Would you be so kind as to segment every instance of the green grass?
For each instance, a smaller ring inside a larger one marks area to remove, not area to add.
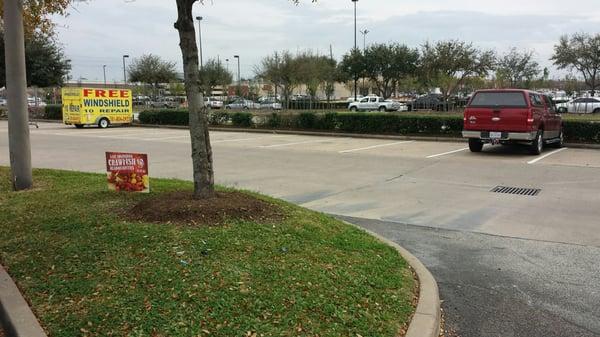
[[[406,263],[394,250],[362,232],[327,216],[272,199],[264,199],[282,206],[287,218],[276,225],[230,220],[226,226],[193,228],[122,221],[117,215],[148,196],[106,192],[104,175],[38,169],[34,173],[36,188],[23,192],[10,192],[8,168],[0,167],[0,260],[17,282],[50,336],[245,336],[251,331],[260,336],[395,336],[400,327],[407,323],[414,309],[412,304],[415,282]],[[193,188],[190,182],[153,179],[153,194]]]

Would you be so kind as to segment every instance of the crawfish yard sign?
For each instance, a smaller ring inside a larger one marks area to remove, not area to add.
[[[106,152],[106,163],[108,184],[109,190],[119,191],[134,192],[149,193],[150,189],[148,170],[148,159],[147,154],[112,152]]]

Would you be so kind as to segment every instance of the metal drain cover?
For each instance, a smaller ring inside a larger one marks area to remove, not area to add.
[[[511,187],[501,186],[497,186],[490,191],[496,193],[509,194],[528,196],[537,196],[541,191],[541,189],[529,188]]]

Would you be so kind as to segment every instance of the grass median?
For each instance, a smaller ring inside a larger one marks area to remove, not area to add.
[[[122,194],[106,191],[105,175],[49,170],[34,171],[35,189],[11,193],[8,168],[0,168],[0,260],[17,283],[51,337],[86,336],[375,336],[395,337],[409,321],[414,309],[416,283],[408,266],[396,251],[357,229],[329,217],[280,201],[253,194],[251,196],[278,208],[280,216],[276,221],[227,219],[215,226],[203,224],[147,223],[133,219],[126,214],[141,202],[177,191],[192,191],[191,182],[152,179],[152,195]]]

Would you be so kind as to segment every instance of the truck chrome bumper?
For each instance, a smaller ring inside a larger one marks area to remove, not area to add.
[[[528,141],[532,141],[535,139],[537,132],[502,132],[502,137],[500,140]],[[488,140],[490,139],[488,131],[462,131],[463,138],[472,138],[479,139]]]

